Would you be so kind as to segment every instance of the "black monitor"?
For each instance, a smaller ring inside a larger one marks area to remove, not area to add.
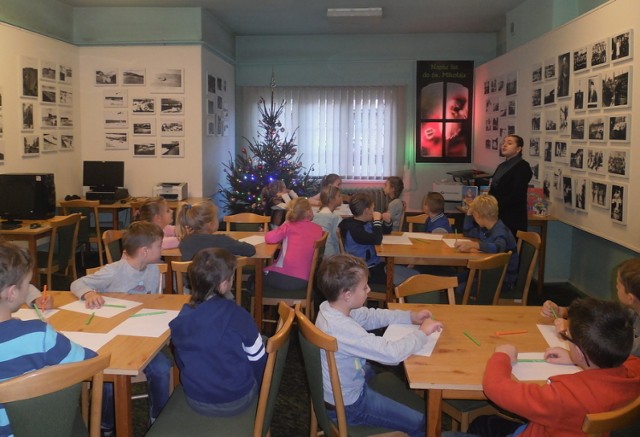
[[[83,161],[83,185],[89,187],[95,191],[105,191],[114,192],[116,188],[124,186],[124,161]]]
[[[15,228],[20,223],[19,219],[43,220],[53,217],[56,211],[56,199],[54,179],[54,174],[0,174],[0,216],[8,221],[2,223],[2,227],[8,229]]]

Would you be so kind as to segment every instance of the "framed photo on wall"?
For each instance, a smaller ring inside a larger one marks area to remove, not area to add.
[[[161,153],[161,157],[168,158],[180,158],[184,157],[184,140],[176,138],[163,138],[161,141],[161,147],[160,151]]]
[[[135,141],[134,144],[134,157],[156,157],[156,145],[155,141]]]
[[[105,150],[126,150],[129,148],[128,139],[128,133],[120,131],[118,132],[105,132]]]
[[[590,198],[591,206],[599,208],[608,209],[609,207],[609,186],[606,182],[592,179],[590,186]]]
[[[633,31],[634,30],[630,29],[612,37],[611,40],[611,61],[615,63],[627,60],[632,58],[633,50]]]
[[[607,158],[605,149],[595,148],[588,148],[586,152],[587,157],[586,160],[586,165],[587,169],[590,173],[594,173],[600,175],[606,175],[606,168]]]
[[[586,46],[573,51],[573,72],[576,73],[584,72],[588,66],[588,51]]]
[[[626,149],[616,149],[614,150],[609,150],[608,154],[607,165],[607,173],[611,176],[625,178],[629,178],[629,170],[630,164],[629,155],[630,151]]]
[[[118,68],[105,67],[107,68],[100,68],[95,70],[95,86],[118,86]]]
[[[124,69],[122,75],[122,84],[125,86],[144,86],[146,82],[146,74],[144,68],[137,68],[135,69]]]
[[[608,48],[608,41],[604,39],[591,44],[590,57],[590,66],[593,68],[604,67],[609,63]]]
[[[610,217],[613,222],[619,224],[626,225],[627,211],[626,204],[627,206],[628,187],[625,185],[614,183],[611,186]]]
[[[626,143],[630,142],[631,122],[631,114],[623,114],[621,115],[614,115],[608,116],[608,138],[610,142],[615,142]]]

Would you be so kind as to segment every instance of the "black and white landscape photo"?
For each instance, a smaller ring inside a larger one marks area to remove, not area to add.
[[[122,84],[129,86],[144,86],[146,80],[145,69],[124,69],[122,75]]]
[[[114,86],[118,85],[118,70],[114,68],[104,68],[100,69],[95,69],[95,85],[100,86]]]

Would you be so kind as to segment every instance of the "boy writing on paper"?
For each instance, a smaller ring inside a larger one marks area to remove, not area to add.
[[[328,301],[321,303],[316,323],[318,328],[337,339],[338,349],[335,355],[348,424],[378,426],[404,432],[412,436],[424,436],[425,422],[423,411],[418,411],[375,392],[366,383],[373,373],[367,364],[368,358],[384,364],[395,365],[421,349],[427,342],[427,336],[443,328],[443,323],[433,320],[428,310],[416,311],[396,311],[364,307],[370,290],[367,282],[369,270],[362,259],[349,255],[336,255],[323,261],[318,272],[318,286]],[[421,325],[419,329],[394,342],[366,331],[387,326],[392,323]],[[330,417],[336,421],[333,392],[328,378],[323,378],[324,398]],[[325,354],[321,354],[323,375],[329,375]]]
[[[50,325],[38,320],[23,321],[12,318],[12,313],[16,311],[26,302],[32,287],[29,283],[31,279],[33,262],[28,252],[10,243],[0,242],[0,382],[50,365],[63,364],[85,360],[97,356],[94,351],[84,348],[72,342],[66,337],[56,332]],[[0,436],[13,436],[6,411],[0,403]]]
[[[565,437],[583,435],[581,429],[586,414],[610,411],[624,406],[640,396],[640,358],[629,356],[633,342],[633,330],[629,314],[617,303],[587,298],[574,301],[568,309],[568,330],[562,335],[569,344],[569,349],[554,347],[547,349],[544,356],[547,362],[559,364],[574,364],[584,370],[574,374],[552,376],[545,385],[521,382],[511,378],[512,366],[517,362],[517,349],[512,345],[499,345],[487,364],[483,381],[484,392],[488,398],[499,406],[527,419],[528,423],[522,424],[497,416],[482,416],[475,420],[469,428],[469,435],[486,436],[544,436]],[[444,433],[447,437],[468,435],[459,433]]]
[[[105,302],[100,293],[113,292],[136,294],[158,293],[162,281],[157,264],[160,260],[163,231],[158,225],[150,222],[137,221],[131,224],[127,229],[122,239],[123,245],[123,256],[119,261],[106,265],[95,273],[78,279],[71,284],[71,292],[77,297],[85,302],[87,308],[100,309]],[[148,382],[151,421],[155,420],[168,399],[169,393],[171,362],[163,353],[158,353],[143,370]],[[102,421],[104,429],[109,430],[113,427],[114,420],[113,411],[113,385],[107,382],[104,387],[103,410]]]

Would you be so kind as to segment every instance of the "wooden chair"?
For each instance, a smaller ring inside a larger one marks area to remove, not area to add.
[[[455,305],[455,297],[454,290],[458,283],[457,277],[436,276],[427,274],[420,274],[409,278],[402,283],[395,287],[395,295],[400,303],[430,303],[438,304],[443,302],[442,296],[441,292],[446,290],[449,305]]]
[[[176,275],[176,290],[177,294],[184,294],[184,275],[186,275],[188,268],[192,261],[171,261],[171,266],[172,270]]]
[[[418,214],[420,215],[406,216],[404,221],[408,224],[407,225],[408,232],[414,232],[414,225],[420,225],[420,230],[423,230],[424,226],[424,224],[427,218],[427,214]]]
[[[224,217],[223,220],[226,224],[226,232],[232,231],[232,224],[234,224],[236,229],[234,230],[255,231],[261,228],[265,234],[269,231],[270,216],[264,216],[252,213],[237,213],[239,214],[229,215]]]
[[[517,248],[519,256],[519,264],[517,280],[512,290],[507,293],[501,293],[499,297],[499,304],[520,304],[524,306],[527,304],[530,287],[536,265],[541,244],[541,238],[539,234],[534,232],[517,231],[517,235],[518,239]]]
[[[597,413],[587,414],[583,422],[582,431],[586,433],[590,437],[601,437],[608,434],[612,431],[620,430],[636,425],[632,428],[637,431],[640,415],[640,396],[636,400],[625,406],[612,411]],[[633,435],[630,433],[624,435]]]
[[[46,282],[49,289],[53,289],[52,278],[52,273],[63,272],[66,276],[71,276],[74,280],[77,279],[76,263],[75,258],[81,214],[76,213],[66,216],[52,219],[49,223],[52,229],[49,241],[49,246],[47,252],[37,251],[37,260],[38,270],[40,274],[45,274],[47,278]]]
[[[338,341],[318,328],[296,307],[296,316],[299,327],[299,337],[301,345],[308,384],[310,389],[312,408],[311,413],[310,436],[316,436],[318,423],[326,436],[369,436],[393,432],[389,429],[367,426],[349,426],[346,420],[340,380],[336,364],[335,354],[338,350]],[[385,372],[377,375],[368,381],[370,387],[381,394],[421,412],[425,411],[424,400],[406,388],[405,384],[389,372]],[[328,417],[324,396],[321,357],[323,351],[326,355],[326,359],[329,370],[329,376],[334,398],[333,404],[336,410],[337,424]]]
[[[494,254],[480,259],[470,259],[466,265],[469,270],[469,274],[462,301],[462,304],[472,303],[482,305],[497,305],[500,292],[512,252],[510,251],[505,253]]]
[[[268,356],[257,402],[257,406],[249,408],[238,416],[228,417],[207,417],[194,412],[186,402],[182,386],[178,386],[159,416],[146,435],[150,437],[167,436],[245,436],[264,437],[270,434],[270,427],[271,421],[288,351],[290,335],[294,317],[294,310],[283,302],[278,305],[280,317],[276,334],[267,340],[266,349]]]
[[[6,409],[15,436],[57,435],[61,436],[82,435],[100,437],[103,382],[103,371],[110,363],[111,354],[102,354],[84,361],[46,367],[0,382],[0,402]],[[91,392],[90,415],[83,417],[80,405],[81,384],[86,380],[90,380],[92,388]],[[86,425],[88,420],[89,432]]]
[[[107,230],[102,233],[102,241],[105,252],[107,263],[112,263],[117,261],[121,258],[123,249],[122,246],[122,238],[126,230]]]
[[[73,212],[78,212],[87,218],[86,225],[83,224],[82,229],[79,233],[79,241],[82,243],[96,244],[98,250],[100,266],[104,264],[102,241],[102,235],[99,212],[98,208],[101,203],[97,200],[93,201],[80,199],[75,200],[61,201],[60,204],[63,214],[67,215]],[[95,225],[91,226],[92,217]]]

